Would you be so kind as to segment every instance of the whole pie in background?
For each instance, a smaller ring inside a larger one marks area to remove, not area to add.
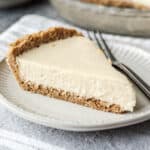
[[[108,6],[112,6],[124,8],[134,8],[142,10],[150,10],[150,0],[81,0],[82,2],[86,2],[90,3],[103,5]]]

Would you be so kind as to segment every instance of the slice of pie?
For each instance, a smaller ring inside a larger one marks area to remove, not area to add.
[[[80,1],[85,2],[97,4],[108,6],[112,6],[126,8],[134,8],[144,10],[150,10],[150,0],[82,0]]]
[[[132,85],[126,77],[118,71],[114,69],[111,65],[107,60],[102,52],[95,43],[86,38],[79,33],[75,30],[62,28],[51,28],[46,31],[40,32],[35,34],[29,35],[19,40],[12,44],[10,50],[8,54],[7,59],[8,64],[20,86],[25,90],[60,99],[96,109],[111,112],[120,113],[128,111],[132,111],[136,103],[135,93]]]

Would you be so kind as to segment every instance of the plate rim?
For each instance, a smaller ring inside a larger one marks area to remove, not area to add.
[[[63,130],[70,131],[82,132],[99,131],[113,129],[122,128],[120,127],[125,127],[133,125],[140,123],[141,123],[150,119],[150,111],[145,115],[143,115],[134,119],[130,119],[125,121],[121,121],[120,123],[114,123],[110,125],[106,124],[104,124],[101,126],[98,125],[94,126],[85,126],[69,125],[65,123],[63,124],[58,124],[59,120],[55,119],[55,121],[50,123],[51,122],[49,121],[53,119],[49,119],[47,121],[43,121],[47,118],[46,117],[42,117],[39,115],[35,113],[29,112],[19,107],[12,103],[0,93],[0,104],[1,104],[7,108],[8,108],[8,110],[12,112],[19,117],[31,122],[34,123],[48,127],[50,127]]]
[[[125,120],[109,123],[111,124],[106,123],[102,125],[73,125],[73,123],[69,123],[66,121],[62,122],[61,120],[54,118],[49,118],[45,116],[29,111],[18,106],[14,103],[6,98],[0,91],[0,104],[1,104],[7,108],[8,110],[12,112],[16,115],[20,117],[33,123],[34,123],[46,126],[46,127],[50,127],[63,130],[70,131],[82,132],[99,131],[103,130],[114,129],[122,127],[124,127],[137,124],[148,120],[150,119],[150,109],[148,112],[144,112],[142,115],[138,116],[137,115],[135,119],[131,118]],[[5,58],[4,60],[0,62],[0,64],[4,62],[6,66],[6,63]]]

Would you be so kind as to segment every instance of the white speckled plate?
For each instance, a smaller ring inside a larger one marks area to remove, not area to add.
[[[149,37],[150,35],[150,11],[142,11],[134,9],[128,9],[111,7],[107,7],[99,5],[91,4],[80,2],[80,0],[48,0],[52,2],[53,6],[57,9],[61,16],[75,24],[80,26],[82,27],[94,29],[100,29],[105,32],[121,34],[138,36],[142,36]]]
[[[1,92],[0,99],[0,103],[4,105],[19,116],[36,123],[51,127],[67,130],[82,131],[88,131],[101,130],[121,127],[129,125],[134,124],[150,119],[150,102],[136,87],[137,95],[137,105],[134,112],[120,115],[120,114],[107,113],[105,112],[95,110],[74,104],[42,96],[37,94],[33,94],[22,90],[18,85],[9,70],[5,62],[4,61],[0,63],[0,94]],[[142,50],[134,47],[116,43],[115,47],[110,43],[111,48],[113,52],[117,57],[136,71],[146,82],[150,84],[150,54],[145,52]]]

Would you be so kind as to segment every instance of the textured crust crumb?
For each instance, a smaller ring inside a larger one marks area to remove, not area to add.
[[[34,93],[37,93],[51,97],[57,98],[60,99],[67,101],[85,106],[99,110],[110,112],[118,113],[122,113],[125,112],[119,105],[113,104],[113,105],[108,103],[104,101],[99,100],[92,98],[88,99],[84,97],[81,97],[69,92],[57,89],[45,87],[41,86],[43,85],[38,85],[38,86],[31,82],[26,82],[22,80],[19,74],[19,69],[16,61],[16,57],[26,51],[30,50],[35,47],[39,47],[42,43],[46,43],[54,41],[61,39],[65,39],[74,36],[82,36],[82,34],[77,32],[76,30],[61,28],[51,28],[46,31],[42,31],[34,34],[28,35],[22,38],[11,44],[11,46],[7,56],[7,62],[16,79],[21,87],[25,90],[30,91]]]
[[[143,5],[138,3],[133,2],[130,0],[81,0],[79,1],[86,2],[96,4],[98,4],[108,6],[112,6],[124,8],[134,8],[142,10],[150,10],[150,6]]]
[[[95,99],[96,98],[92,98],[86,99],[88,98],[78,96],[72,93],[63,91],[63,90],[52,88],[45,87],[41,85],[37,85],[31,82],[26,82],[22,81],[21,86],[25,90],[35,93],[41,94],[47,96],[60,99],[77,104],[79,104],[88,107],[98,110],[101,110],[107,112],[122,113],[126,112],[122,110],[119,105],[113,104],[110,105],[109,103],[99,100]]]

